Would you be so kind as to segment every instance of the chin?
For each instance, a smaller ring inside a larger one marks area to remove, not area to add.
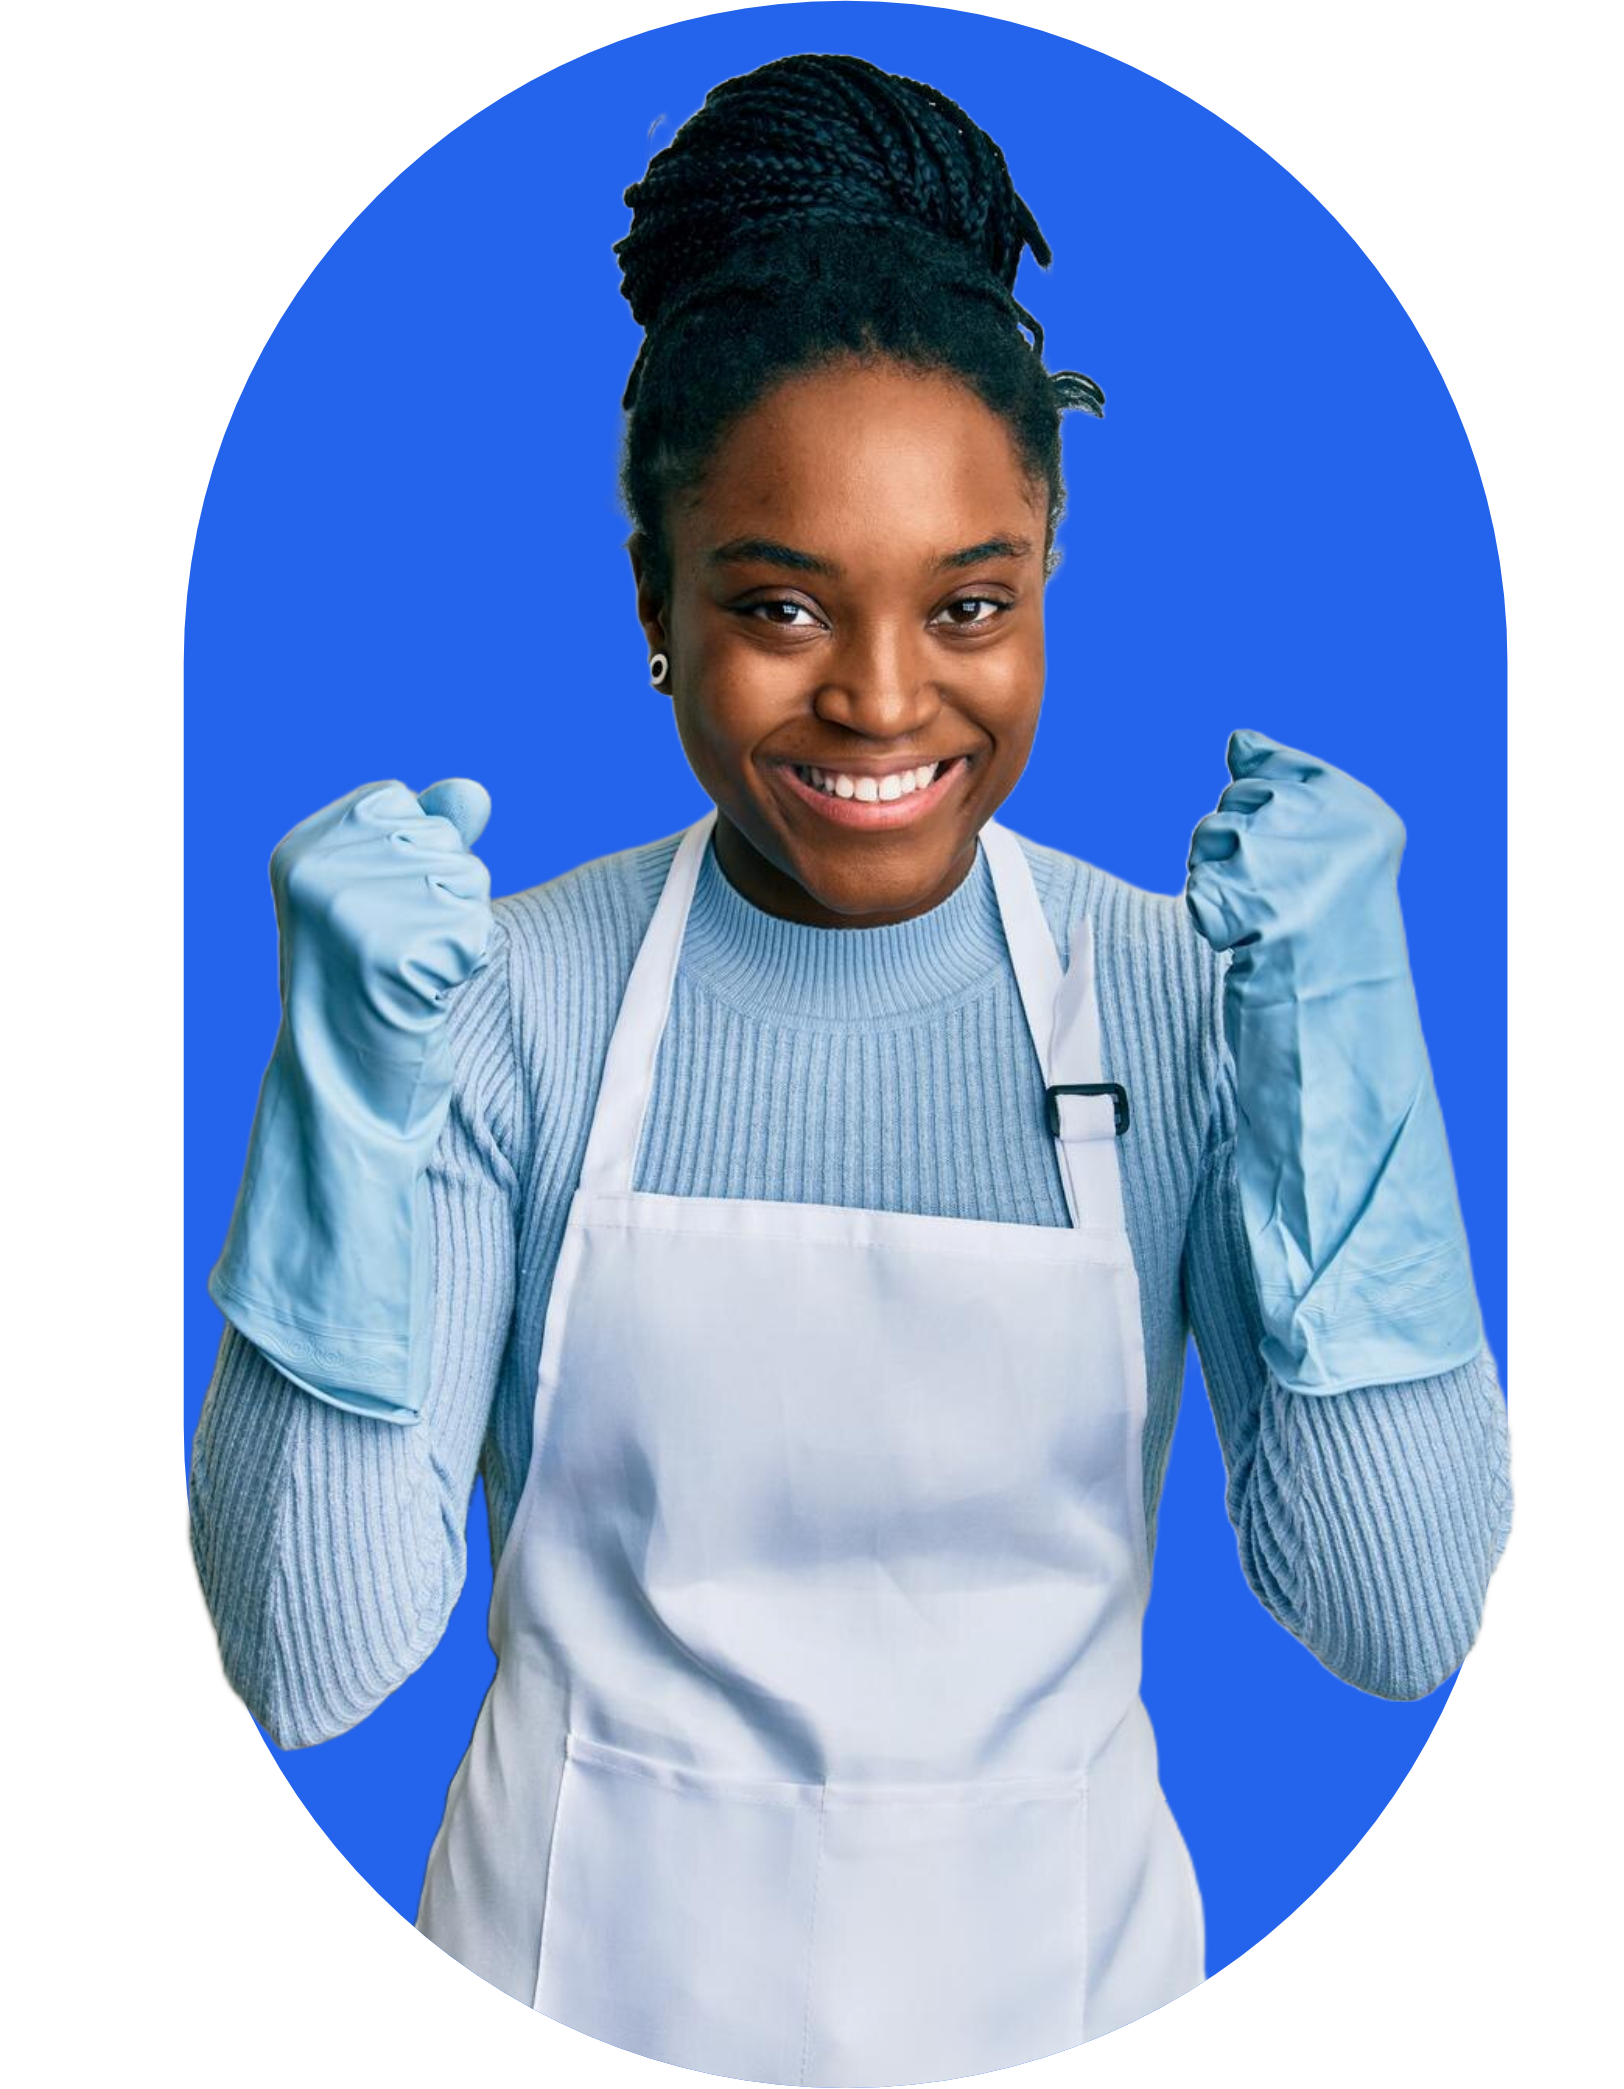
[[[898,838],[890,841],[877,836],[837,845],[814,856],[792,856],[787,871],[818,905],[832,913],[855,919],[876,914],[901,914],[924,911],[942,898],[962,855],[973,837],[952,846]]]

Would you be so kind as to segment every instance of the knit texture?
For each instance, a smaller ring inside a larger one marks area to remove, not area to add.
[[[454,1098],[431,1171],[436,1283],[429,1381],[420,1422],[405,1428],[345,1413],[297,1388],[233,1328],[226,1327],[192,1455],[193,1549],[231,1683],[278,1746],[306,1746],[350,1728],[421,1664],[438,1641],[464,1580],[466,1515],[476,1472],[486,1485],[493,1554],[504,1546],[528,1468],[537,1369],[552,1280],[620,998],[680,835],[612,855],[496,904],[490,962],[453,1000]],[[1105,1072],[1129,1090],[1133,1125],[1120,1144],[1125,1220],[1139,1276],[1148,1384],[1143,1483],[1151,1542],[1192,1334],[1217,1425],[1241,1566],[1259,1599],[1340,1678],[1387,1698],[1420,1697],[1450,1676],[1471,1646],[1512,1513],[1504,1404],[1491,1352],[1439,1377],[1316,1397],[1282,1389],[1259,1359],[1261,1332],[1236,1181],[1234,1068],[1221,1029],[1223,970],[1176,895],[1149,894],[1059,851],[1021,841],[1062,959],[1079,914],[1092,917]],[[1043,1124],[1042,1090],[984,854],[950,898],[919,919],[876,930],[815,929],[765,914],[732,888],[708,850],[694,897],[635,1177],[637,1189],[668,1194],[819,1203],[1036,1225],[1068,1223],[1055,1146]]]

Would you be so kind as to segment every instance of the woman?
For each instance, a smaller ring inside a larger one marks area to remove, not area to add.
[[[429,1863],[418,1926],[498,1988],[595,2037],[678,2065],[770,2082],[917,2082],[1009,2066],[1101,2036],[1202,1978],[1201,1904],[1137,1690],[1157,1501],[1192,1330],[1221,1433],[1244,1569],[1263,1603],[1342,1678],[1391,1698],[1433,1690],[1468,1651],[1509,1517],[1504,1428],[1410,986],[1395,888],[1403,827],[1351,777],[1254,733],[1231,737],[1232,784],[1196,832],[1182,896],[1144,894],[995,820],[1031,752],[1044,683],[1043,597],[1062,508],[1059,413],[1104,405],[1091,379],[1043,369],[1041,331],[1011,296],[1022,247],[1050,256],[994,145],[943,95],[849,57],[801,55],[722,84],[631,191],[622,285],[647,336],[628,385],[623,484],[649,669],[714,810],[693,828],[488,905],[477,786],[367,786],[306,821],[276,851],[284,1016],[215,1293],[229,1324],[194,1452],[195,1551],[232,1681],[280,1745],[307,1745],[352,1726],[425,1659],[456,1600],[475,1468],[491,1506],[497,1671]]]

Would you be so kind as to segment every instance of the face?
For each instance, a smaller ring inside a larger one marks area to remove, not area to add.
[[[957,380],[889,365],[838,365],[781,382],[724,439],[698,491],[673,504],[667,522],[673,576],[668,600],[651,596],[634,542],[640,618],[650,650],[670,655],[667,682],[684,751],[717,812],[716,850],[729,881],[762,909],[813,925],[859,927],[904,921],[940,903],[972,868],[978,832],[1014,788],[1033,745],[1043,686],[1047,487],[1027,476],[1005,423]]]

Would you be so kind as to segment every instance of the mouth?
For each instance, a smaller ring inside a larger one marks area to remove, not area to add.
[[[862,829],[893,829],[923,817],[946,796],[969,763],[969,757],[960,755],[910,766],[894,765],[884,771],[830,768],[782,761],[773,765],[794,796],[837,825]]]

